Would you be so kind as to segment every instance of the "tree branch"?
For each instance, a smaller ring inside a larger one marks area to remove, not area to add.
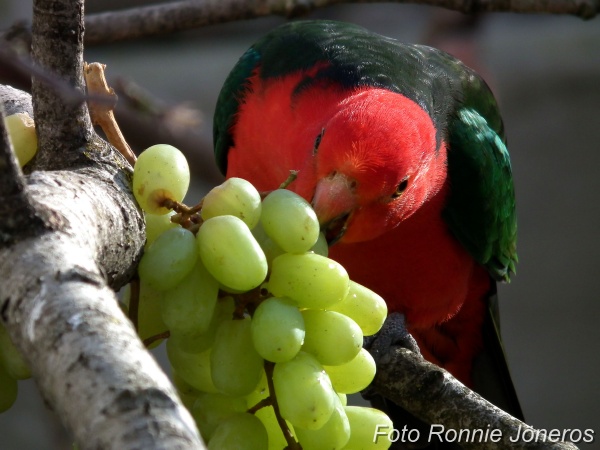
[[[32,83],[32,97],[40,150],[32,162],[34,169],[60,169],[78,164],[87,164],[86,145],[91,142],[94,133],[85,102],[81,101],[74,104],[65,103],[58,92],[48,88],[43,81],[34,76]],[[32,55],[37,65],[41,66],[46,73],[52,73],[63,79],[84,97],[83,64],[83,0],[76,0],[69,2],[58,0],[34,0],[34,13],[32,25]]]
[[[94,166],[68,171],[35,172],[27,178],[26,190],[37,210],[44,209],[51,229],[0,249],[0,279],[10,281],[3,284],[0,299],[0,319],[29,364],[42,394],[72,434],[81,449],[165,448],[182,449],[204,448],[192,419],[180,402],[171,384],[137,337],[132,325],[120,309],[113,290],[124,284],[133,275],[144,242],[143,219],[130,190],[130,173],[122,169],[128,166],[119,153],[95,137],[93,147]],[[12,214],[19,217],[21,210],[14,210]]]
[[[90,45],[164,34],[210,25],[271,15],[276,15],[292,18],[328,6],[355,3],[376,3],[382,0],[207,0],[203,1],[186,0],[90,15],[86,19],[86,44]],[[485,0],[391,0],[400,3],[414,3],[442,7],[467,13],[486,12],[505,12],[571,14],[587,20],[596,16],[600,10],[600,2],[596,0],[520,0],[516,1],[506,0],[491,1]]]
[[[2,211],[2,224],[26,221],[32,211],[44,218],[45,227],[22,238],[22,232],[12,225],[10,240],[0,246],[0,279],[5,280],[0,297],[0,319],[28,363],[42,394],[83,449],[163,448],[194,449],[204,448],[191,416],[181,403],[168,379],[144,348],[131,324],[119,307],[114,291],[130,279],[135,271],[145,239],[143,217],[131,193],[131,169],[123,157],[93,132],[85,102],[66,103],[59,92],[48,87],[47,80],[35,79],[33,84],[35,121],[40,149],[33,163],[35,169],[54,169],[46,172],[35,171],[25,179],[17,167],[5,134],[1,136],[0,170],[4,176],[0,193],[0,206],[15,197],[19,201],[12,210]],[[83,0],[35,0],[34,4],[33,53],[44,73],[55,74],[84,98],[82,73],[83,29]],[[0,96],[15,113],[19,105],[28,106],[22,95],[13,101],[14,90],[0,88]]]
[[[499,430],[501,437],[497,443],[493,438],[468,442],[461,440],[460,445],[464,449],[490,450],[503,449],[510,450],[516,448],[554,450],[569,450],[578,449],[574,444],[562,442],[556,442],[546,438],[543,430],[536,430],[511,416],[490,403],[466,387],[446,371],[404,348],[396,348],[378,361],[376,375],[373,386],[376,391],[427,423],[443,426],[445,430]],[[527,436],[541,436],[534,442],[516,438],[524,436],[524,429]],[[436,434],[430,442],[436,442]]]

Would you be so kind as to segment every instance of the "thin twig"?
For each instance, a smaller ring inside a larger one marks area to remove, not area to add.
[[[160,122],[161,126],[165,128],[167,132],[173,135],[181,134],[186,129],[194,130],[200,128],[202,124],[202,112],[185,101],[174,104],[170,104],[152,94],[130,79],[118,78],[111,82],[122,104],[126,105],[131,111],[137,113],[140,117],[154,120]]]
[[[171,33],[215,24],[274,15],[293,17],[305,14],[311,11],[333,5],[357,3],[375,3],[382,0],[226,0],[204,1],[186,0],[95,14],[86,17],[86,44],[90,45]],[[516,1],[506,0],[491,1],[485,0],[393,0],[398,3],[414,3],[442,7],[467,13],[490,12],[546,13],[575,15],[585,19],[590,19],[596,16],[600,9],[600,3],[596,0],[520,0]]]
[[[159,340],[168,339],[170,336],[170,332],[171,331],[167,330],[165,331],[149,337],[143,340],[143,343],[146,348],[148,348],[154,343]]]
[[[279,189],[286,189],[292,182],[296,180],[298,175],[299,171],[295,170],[290,170],[290,173],[288,177],[279,187]]]
[[[74,106],[84,102],[91,102],[109,105],[114,105],[114,99],[104,95],[86,94],[80,90],[78,90],[55,74],[41,68],[29,59],[24,57],[16,52],[8,45],[4,41],[0,40],[0,62],[5,69],[9,69],[27,78],[34,77],[58,94],[64,103],[71,106]]]
[[[247,410],[248,413],[253,414],[254,414],[259,410],[265,407],[272,406],[272,401],[270,396],[261,400],[256,404]]]
[[[4,42],[0,40],[0,63],[7,69],[9,69],[27,78],[33,76],[38,80],[58,93],[66,104],[73,106],[82,103],[86,99],[82,92],[77,90],[60,78],[54,75],[34,64],[31,60],[20,55]]]

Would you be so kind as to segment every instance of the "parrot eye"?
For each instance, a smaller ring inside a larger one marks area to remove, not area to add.
[[[392,194],[392,198],[395,199],[401,196],[403,192],[404,192],[408,185],[408,178],[404,178],[399,184],[396,188],[395,192]]]

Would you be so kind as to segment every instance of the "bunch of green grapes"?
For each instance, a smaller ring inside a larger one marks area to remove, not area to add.
[[[135,197],[146,214],[148,243],[138,269],[140,280],[138,319],[140,336],[155,345],[158,341],[150,336],[168,337],[166,346],[175,384],[185,404],[190,410],[209,449],[282,449],[298,442],[303,449],[385,449],[391,444],[386,438],[373,441],[376,425],[392,427],[391,419],[376,409],[346,405],[346,394],[359,392],[370,384],[375,374],[375,364],[369,353],[362,348],[363,336],[377,333],[387,316],[386,304],[380,296],[351,280],[343,266],[327,257],[327,245],[312,207],[301,197],[286,189],[274,190],[263,198],[253,185],[243,179],[231,178],[208,193],[198,207],[188,208],[181,204],[189,183],[189,171],[183,155],[172,146],[157,145],[143,152],[135,165],[133,182]]]

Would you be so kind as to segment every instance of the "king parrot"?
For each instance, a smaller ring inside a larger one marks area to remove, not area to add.
[[[219,95],[214,118],[215,159],[226,177],[243,177],[265,192],[277,188],[294,169],[299,174],[288,187],[312,203],[331,248],[329,256],[343,264],[352,279],[374,290],[386,300],[389,311],[403,313],[407,329],[417,342],[423,356],[451,372],[454,376],[513,415],[522,416],[500,341],[495,281],[508,281],[516,266],[516,219],[513,180],[501,116],[491,90],[478,74],[447,53],[426,46],[401,43],[351,24],[332,21],[298,21],[282,25],[266,35],[245,52],[227,78]]]

